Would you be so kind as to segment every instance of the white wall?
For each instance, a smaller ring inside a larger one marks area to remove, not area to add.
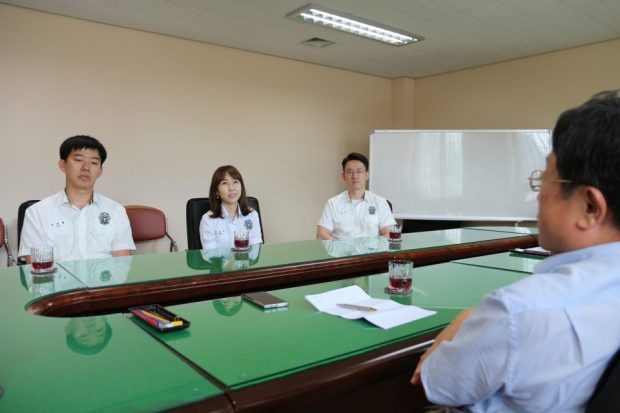
[[[2,141],[0,171],[3,181],[0,215],[10,227],[11,242],[16,250],[17,207],[23,200],[43,197],[62,189],[65,177],[57,170],[58,148],[64,138],[77,134],[91,134],[102,141],[110,153],[96,190],[124,204],[146,204],[162,209],[168,214],[170,231],[182,248],[186,248],[185,203],[191,197],[207,196],[212,171],[220,165],[232,163],[242,171],[249,194],[260,199],[267,243],[314,238],[316,225],[326,198],[342,190],[340,160],[350,151],[367,152],[370,129],[391,127],[391,80],[148,33],[98,24],[8,6],[0,4],[0,137]],[[165,241],[140,250],[166,250]]]
[[[416,110],[414,115],[416,127],[422,129],[476,129],[480,128],[497,129],[527,129],[552,128],[561,112],[584,102],[592,95],[603,90],[620,88],[620,40],[616,40],[567,50],[429,77],[416,79],[415,88]]]
[[[10,227],[10,238],[15,250],[17,207],[24,199],[39,198],[63,188],[63,175],[56,169],[58,146],[64,138],[82,132],[100,138],[111,153],[97,190],[124,204],[139,203],[160,207],[167,213],[171,232],[182,248],[186,248],[185,203],[191,197],[206,196],[212,171],[221,164],[232,163],[241,169],[250,194],[260,199],[267,243],[313,238],[317,221],[325,200],[342,189],[339,160],[350,151],[368,152],[368,133],[373,129],[402,128],[438,129],[495,128],[551,128],[560,112],[581,102],[602,89],[620,88],[620,40],[418,79],[386,79],[168,37],[103,25],[0,5],[0,176],[3,180],[0,215]],[[141,247],[140,251],[166,250],[165,242]],[[0,251],[0,267],[6,256]]]

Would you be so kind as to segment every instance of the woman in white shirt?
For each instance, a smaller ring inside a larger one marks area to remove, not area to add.
[[[262,235],[258,213],[249,207],[245,188],[241,174],[234,166],[226,165],[216,169],[213,175],[209,192],[210,210],[202,217],[200,225],[200,234],[202,249],[225,248],[234,248],[234,237],[235,231],[247,231],[249,235],[249,245],[262,243]]]

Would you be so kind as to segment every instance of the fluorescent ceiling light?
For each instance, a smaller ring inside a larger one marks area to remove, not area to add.
[[[357,35],[390,44],[396,46],[400,46],[421,41],[423,37],[410,33],[366,20],[344,13],[328,9],[317,5],[310,4],[287,15],[288,17],[306,22],[311,23]]]

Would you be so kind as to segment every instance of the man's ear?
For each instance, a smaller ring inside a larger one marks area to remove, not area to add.
[[[592,186],[585,186],[579,189],[584,208],[582,210],[581,215],[578,220],[578,226],[583,229],[593,228],[593,226],[602,224],[608,217],[608,207],[606,199],[600,190]]]
[[[58,163],[58,165],[59,169],[63,172],[65,172],[66,162],[65,160],[61,159],[60,159]]]

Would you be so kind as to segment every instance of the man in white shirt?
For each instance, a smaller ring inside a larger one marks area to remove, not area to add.
[[[32,247],[52,246],[54,250],[54,260],[59,261],[129,255],[135,249],[128,217],[123,206],[99,194],[94,192],[94,184],[103,172],[102,166],[108,155],[103,145],[97,139],[84,135],[78,135],[65,140],[60,147],[59,169],[65,174],[65,189],[40,201],[27,209],[21,235],[19,255],[25,257],[27,263],[31,262],[30,251]]]
[[[422,358],[412,377],[413,384],[422,382],[429,401],[447,406],[442,412],[547,412],[582,413],[609,361],[620,345],[620,238],[620,94],[615,91],[600,93],[579,107],[563,112],[553,129],[552,148],[544,171],[534,171],[529,178],[532,191],[538,191],[538,224],[540,245],[554,254],[535,266],[534,274],[485,296],[476,307],[464,311],[442,332]]]
[[[381,235],[388,236],[390,226],[396,224],[389,205],[385,199],[365,189],[369,178],[368,159],[360,153],[351,153],[342,160],[342,178],[346,185],[347,190],[327,201],[317,227],[316,239],[329,240],[376,236]]]

